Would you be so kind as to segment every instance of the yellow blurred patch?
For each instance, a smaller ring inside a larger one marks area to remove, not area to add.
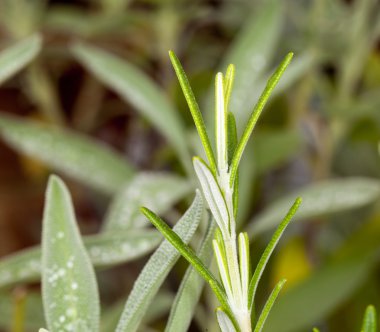
[[[48,173],[48,169],[43,163],[36,159],[25,155],[20,154],[19,156],[20,164],[25,174],[29,179],[33,180],[37,180],[37,181],[44,178]],[[29,116],[28,115],[28,119],[35,120],[44,123],[49,122],[40,115],[35,113]]]
[[[286,278],[287,282],[282,291],[283,292],[289,289],[303,280],[308,276],[309,276],[312,270],[312,266],[307,256],[304,241],[301,237],[297,237],[289,240],[285,245],[281,247],[274,259],[271,278],[271,284],[274,286],[281,278]]]

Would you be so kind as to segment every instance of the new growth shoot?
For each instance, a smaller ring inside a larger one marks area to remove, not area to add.
[[[225,74],[217,73],[215,81],[215,136],[216,146],[215,153],[211,145],[201,113],[184,71],[177,57],[173,52],[168,52],[186,99],[207,157],[208,163],[198,156],[193,159],[194,168],[209,208],[218,227],[213,244],[214,251],[221,282],[217,279],[199,259],[191,248],[182,242],[180,238],[156,215],[145,207],[141,210],[147,217],[194,267],[212,287],[221,305],[216,312],[219,325],[223,332],[242,331],[240,332],[261,331],[270,310],[286,280],[281,280],[275,287],[257,320],[253,321],[254,300],[258,283],[265,267],[276,245],[299,205],[302,199],[297,199],[275,232],[272,239],[263,254],[252,275],[251,270],[249,242],[247,233],[236,234],[236,219],[238,204],[238,168],[242,155],[257,121],[272,91],[291,60],[293,54],[289,53],[282,62],[269,80],[257,104],[254,108],[240,140],[238,141],[234,115],[229,110],[229,102],[233,86],[235,69],[233,65],[229,65]]]

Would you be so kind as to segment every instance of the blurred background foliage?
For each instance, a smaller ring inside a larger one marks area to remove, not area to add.
[[[284,236],[261,285],[259,296],[263,301],[274,283],[282,277],[288,278],[287,287],[274,308],[265,331],[298,332],[317,326],[323,331],[359,331],[364,308],[370,303],[380,308],[380,156],[380,3],[375,0],[254,0],[1,0],[0,5],[0,95],[0,257],[0,327],[1,331],[33,331],[44,325],[38,283],[22,284],[25,280],[38,280],[38,271],[32,275],[12,274],[23,264],[15,252],[39,244],[44,191],[48,175],[53,172],[62,175],[70,187],[82,233],[86,235],[100,232],[100,237],[111,229],[123,230],[147,225],[134,209],[143,203],[160,212],[173,223],[187,206],[196,185],[191,168],[191,155],[199,152],[199,143],[184,99],[166,51],[173,48],[183,63],[210,129],[213,117],[213,75],[231,62],[238,68],[231,106],[241,130],[272,69],[289,50],[295,53],[294,61],[282,79],[260,121],[243,161],[241,172],[239,221],[253,239],[252,256],[257,260],[270,234],[297,192],[305,199],[294,224]],[[104,331],[113,331],[121,307],[146,259],[130,261],[124,257],[100,269],[98,275],[102,301]],[[142,331],[161,331],[187,264],[181,260],[171,273],[144,322]],[[197,310],[190,331],[215,331],[211,296],[203,296]]]

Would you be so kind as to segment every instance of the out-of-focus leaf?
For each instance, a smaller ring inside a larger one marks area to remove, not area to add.
[[[25,331],[31,332],[38,331],[39,328],[46,325],[43,313],[42,300],[41,295],[37,293],[26,294],[25,303],[25,319],[24,321]],[[0,329],[5,331],[9,331],[10,326],[14,308],[13,307],[14,303],[12,293],[0,293]]]
[[[191,322],[193,315],[204,285],[204,280],[192,266],[189,266],[183,279],[182,280],[180,287],[174,300],[168,321],[165,330],[167,332],[174,332],[187,331]],[[216,225],[213,221],[207,232],[197,255],[207,266],[211,259],[213,251],[212,248],[212,240],[214,236]]]
[[[71,49],[75,57],[90,71],[101,81],[115,91],[128,102],[135,106],[168,140],[176,150],[184,164],[189,170],[189,155],[186,141],[185,128],[177,112],[157,85],[140,70],[116,56],[94,47],[82,44],[74,44]]]
[[[287,208],[296,197],[303,197],[303,203],[294,218],[294,221],[346,210],[362,206],[372,202],[380,196],[380,182],[374,179],[362,178],[347,178],[331,180],[311,185],[295,193],[290,194],[267,207],[251,224],[248,229],[248,234],[251,236],[267,231],[276,226],[286,212]]]
[[[376,332],[377,330],[377,317],[375,307],[371,305],[369,305],[366,310],[362,325],[362,327],[361,331],[364,332]]]
[[[140,213],[140,207],[145,206],[153,210],[159,214],[166,212],[171,206],[180,200],[189,193],[192,188],[191,184],[184,179],[173,175],[161,173],[140,173],[126,186],[115,197],[111,204],[105,220],[104,227],[104,231],[114,230],[118,230],[145,226],[150,224],[146,222],[146,218]]]
[[[46,201],[44,210],[42,240],[42,290],[44,311],[49,331],[71,330],[75,331],[94,332],[99,331],[100,315],[100,309],[98,289],[94,270],[81,238],[76,222],[70,195],[64,183],[55,176],[50,176],[46,196]]]
[[[107,267],[131,261],[145,255],[156,247],[162,239],[160,233],[154,230],[140,229],[142,230],[134,230],[111,232],[90,236],[84,236],[83,240],[93,265],[99,268]],[[24,282],[39,281],[41,270],[41,250],[38,246],[11,255],[0,260],[0,288],[8,287],[14,284]]]
[[[173,302],[174,297],[171,293],[167,292],[159,292],[155,298],[154,302],[152,302],[146,314],[143,319],[142,324],[148,324],[153,321],[167,314]],[[125,303],[124,301],[119,301],[107,310],[102,314],[101,325],[101,332],[108,332],[115,331],[120,317],[123,311]],[[144,331],[144,328],[139,327],[141,331]]]
[[[270,170],[274,167],[278,166],[280,163],[285,161],[293,154],[300,150],[301,142],[301,138],[299,134],[292,130],[276,131],[258,131],[254,137],[253,146],[254,155],[255,157],[254,162],[256,174],[259,175],[266,171]]]
[[[50,29],[68,34],[75,34],[75,36],[90,37],[112,33],[112,35],[125,33],[126,28],[136,20],[136,17],[129,12],[121,11],[112,15],[104,15],[104,13],[98,12],[92,12],[68,5],[56,5],[48,9],[50,10],[45,13],[45,21],[44,19],[45,28]],[[82,20],[84,15],[86,16],[86,20]]]
[[[156,293],[180,255],[178,251],[168,242],[165,240],[151,257],[137,279],[129,296],[115,332],[131,332],[136,331],[145,313],[152,301]],[[173,229],[182,239],[187,244],[193,235],[200,221],[203,210],[203,204],[201,194],[197,193],[192,205],[174,227]]]
[[[349,297],[365,280],[371,270],[379,255],[379,250],[365,250],[354,255],[348,256],[343,259],[333,261],[318,270],[309,278],[303,282],[289,290],[278,299],[268,318],[264,331],[269,331],[294,332],[307,329],[328,314]]]
[[[231,96],[230,103],[230,109],[235,115],[238,129],[244,127],[255,101],[252,97],[253,91],[257,90],[256,82],[268,66],[273,57],[276,46],[282,30],[283,17],[282,2],[274,0],[264,1],[261,8],[253,13],[247,20],[247,23],[238,34],[233,44],[222,63],[223,70],[231,63],[235,65],[236,71],[234,86]],[[262,90],[257,92],[260,94]]]
[[[106,193],[113,193],[117,191],[126,183],[130,180],[133,174],[133,170],[131,166],[117,154],[100,142],[96,142],[88,138],[69,131],[20,119],[12,116],[0,114],[0,136],[15,149],[27,155],[40,160],[52,167],[67,174],[93,188]]]
[[[42,41],[41,37],[38,35],[34,35],[17,43],[4,50],[0,54],[0,84],[1,84],[16,73],[23,68],[35,58],[41,49]]]

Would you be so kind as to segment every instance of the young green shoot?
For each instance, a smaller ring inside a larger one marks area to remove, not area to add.
[[[234,78],[235,69],[233,65],[228,66],[226,74],[218,73],[215,79],[215,132],[216,144],[215,155],[208,136],[201,113],[181,64],[173,52],[168,52],[192,115],[206,154],[209,164],[199,157],[194,157],[193,163],[203,194],[214,219],[218,226],[213,245],[214,252],[221,282],[220,284],[191,248],[187,245],[156,215],[146,208],[142,208],[142,212],[166,238],[193,266],[210,285],[222,306],[216,310],[217,319],[222,332],[260,332],[277,297],[285,281],[281,281],[276,285],[255,324],[251,321],[254,299],[258,283],[265,267],[275,247],[301,202],[301,199],[297,199],[274,234],[272,239],[263,254],[251,278],[251,271],[250,254],[248,235],[244,233],[236,234],[236,220],[238,201],[238,167],[243,152],[260,114],[283,73],[290,62],[293,53],[289,53],[269,80],[257,104],[253,110],[242,137],[238,140],[234,115],[228,109]]]

